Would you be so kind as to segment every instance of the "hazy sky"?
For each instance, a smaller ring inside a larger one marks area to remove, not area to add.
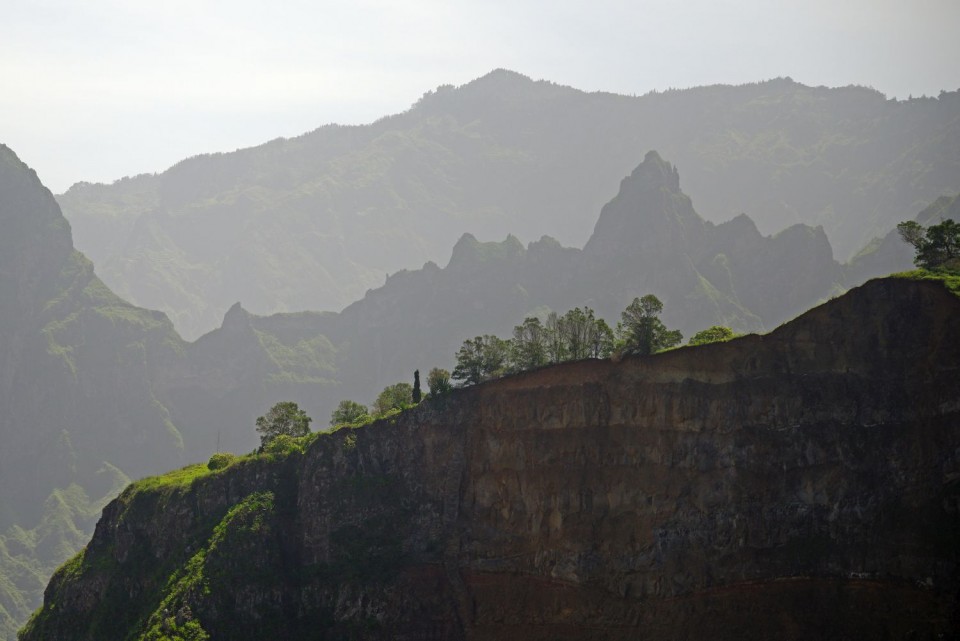
[[[463,84],[499,66],[579,88],[641,95],[653,89],[717,83],[744,83],[786,75],[809,85],[868,85],[898,99],[960,88],[960,0],[595,0],[591,2],[383,0],[340,2],[285,0],[149,0],[3,0],[0,28],[0,142],[10,145],[56,193],[78,180],[110,181],[126,175],[162,170],[180,159],[203,152],[224,151],[306,132],[328,122],[361,123],[408,108],[424,92],[442,84]]]

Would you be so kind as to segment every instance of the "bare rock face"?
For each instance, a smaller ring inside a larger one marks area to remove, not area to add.
[[[960,573],[960,300],[938,284],[881,279],[809,312],[770,334],[619,362],[585,361],[550,367],[449,394],[388,421],[318,437],[302,454],[247,459],[189,482],[135,484],[107,508],[86,551],[56,574],[22,640],[131,638],[252,639],[666,639],[953,638],[960,630],[957,602]]]

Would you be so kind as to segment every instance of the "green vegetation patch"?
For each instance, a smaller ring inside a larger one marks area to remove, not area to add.
[[[262,538],[263,532],[269,528],[274,506],[273,492],[259,492],[250,495],[229,510],[222,520],[213,529],[212,535],[205,546],[195,553],[185,565],[170,576],[162,593],[162,600],[146,622],[146,631],[141,638],[145,641],[204,641],[210,637],[192,611],[191,604],[197,609],[211,596],[211,587],[221,584],[222,575],[247,570],[251,559],[257,557],[250,551]],[[246,579],[250,578],[249,573],[242,572]]]
[[[195,480],[210,475],[212,471],[207,464],[197,463],[157,476],[147,477],[134,482],[124,491],[124,495],[130,495],[138,493],[177,489],[190,487]]]
[[[893,274],[889,277],[911,280],[925,280],[942,282],[946,289],[955,295],[960,296],[960,272],[950,271],[945,270],[939,271],[934,271],[923,269],[914,270]]]
[[[271,372],[268,376],[268,381],[275,384],[288,383],[316,383],[323,384],[331,382],[330,375],[336,372],[336,349],[326,337],[322,335],[300,340],[294,345],[287,345],[281,342],[279,338],[266,332],[255,330],[260,345],[269,357],[278,371]]]
[[[237,460],[237,456],[234,454],[226,452],[218,452],[211,456],[207,464],[208,469],[212,471],[216,471],[230,466]]]

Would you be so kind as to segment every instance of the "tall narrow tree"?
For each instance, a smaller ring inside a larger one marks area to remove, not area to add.
[[[417,369],[414,373],[414,383],[412,391],[412,400],[414,404],[420,403],[422,397],[420,379],[419,370]]]

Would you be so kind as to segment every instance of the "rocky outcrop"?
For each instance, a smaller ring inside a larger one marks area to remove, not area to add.
[[[22,641],[120,638],[305,639],[697,639],[909,638],[951,637],[960,631],[956,601],[960,584],[960,301],[937,282],[872,281],[767,335],[620,361],[585,361],[546,368],[452,393],[385,422],[317,437],[301,455],[248,458],[218,472],[187,471],[132,486],[106,509],[87,550],[55,575]]]

